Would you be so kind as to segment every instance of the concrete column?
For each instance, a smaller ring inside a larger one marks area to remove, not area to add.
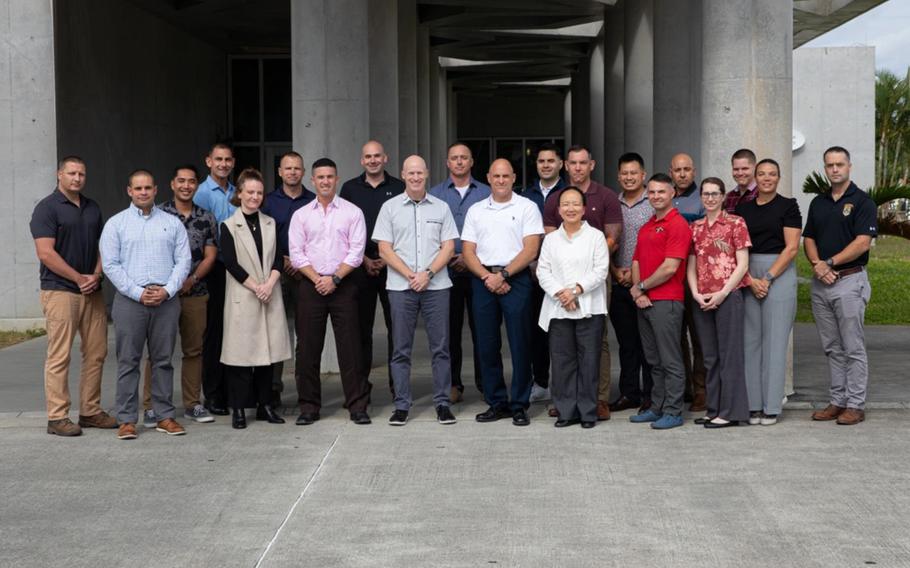
[[[391,165],[400,164],[399,145],[399,109],[400,105],[399,88],[400,84],[399,69],[399,17],[398,12],[399,0],[370,0],[368,4],[369,110],[370,123],[369,137],[378,140],[383,144]],[[397,175],[398,167],[391,167],[392,172]]]
[[[590,144],[591,129],[590,124],[590,100],[589,77],[589,68],[586,62],[582,62],[579,70],[572,75],[570,91],[572,104],[571,137],[573,144]]]
[[[702,39],[701,126],[701,176],[715,175],[732,182],[730,174],[730,156],[737,148],[746,147],[753,149],[759,158],[770,157],[780,162],[782,177],[778,191],[790,196],[792,173],[792,44],[793,2],[789,0],[703,0],[702,28],[711,32]]]
[[[702,39],[701,176],[715,175],[730,181],[730,156],[737,148],[750,147],[759,158],[769,157],[777,160],[781,167],[780,194],[790,196],[792,184],[792,110],[793,0],[703,0],[702,27],[712,32]],[[792,393],[792,338],[788,356],[788,374],[785,393]]]
[[[430,170],[436,172],[436,176],[445,177],[445,166],[446,148],[448,143],[446,137],[448,132],[447,121],[448,117],[446,71],[439,65],[437,56],[431,55],[429,64],[430,70],[430,149],[429,160]]]
[[[605,75],[604,52],[604,37],[603,32],[594,42],[589,61],[589,77],[590,133],[590,145],[593,157],[597,164],[592,176],[597,182],[604,183],[606,162],[605,157]]]
[[[5,181],[0,189],[4,205],[0,210],[0,265],[4,278],[0,290],[0,329],[24,329],[43,325],[39,296],[38,262],[28,226],[35,204],[51,192],[55,185],[57,150],[53,2],[36,2],[29,0],[0,0],[0,125],[0,169],[5,175]]]
[[[624,113],[625,107],[624,46],[624,17],[620,8],[609,11],[604,24],[605,39],[605,101],[604,105],[605,119],[605,162],[602,166],[604,177],[608,182],[613,183],[616,161],[625,151],[625,135],[624,131],[625,117]]]
[[[293,74],[292,81],[294,145],[309,161],[325,155],[331,158],[338,164],[340,180],[348,179],[360,173],[359,158],[360,149],[369,136],[370,124],[370,64],[368,13],[365,0],[295,0],[291,5],[291,50]]]
[[[654,165],[649,164],[649,171],[666,171],[673,155],[680,152],[685,152],[692,156],[697,168],[700,162],[701,146],[700,96],[701,92],[701,0],[689,0],[682,2],[675,0],[654,0],[654,96],[653,100],[654,118]],[[709,174],[699,171],[699,178]]]
[[[400,170],[401,161],[407,156],[418,152],[418,32],[416,0],[398,0],[398,42],[399,120],[399,162],[395,168],[396,172]]]
[[[567,90],[564,97],[563,113],[564,115],[564,130],[563,134],[565,142],[566,148],[570,147],[574,144],[572,137],[572,94],[571,90]]]
[[[636,2],[626,3],[624,10],[625,33],[624,40],[624,73],[625,119],[624,124],[625,146],[627,151],[635,151],[642,155],[648,167],[653,167],[653,138],[654,120],[653,110],[654,92],[654,57],[652,27],[653,13],[653,0],[640,0]]]
[[[431,156],[431,56],[431,49],[429,43],[429,29],[424,26],[419,26],[417,34],[417,129],[418,152],[429,164]],[[431,172],[433,183],[439,182],[445,177],[444,172]]]
[[[452,81],[448,80],[446,82],[446,131],[445,142],[446,146],[458,138],[457,119],[457,95],[454,90]]]
[[[295,0],[291,5],[291,34],[293,125],[294,146],[310,161],[326,155],[338,164],[339,179],[345,180],[360,174],[359,156],[361,147],[370,136],[370,62],[368,13],[365,0]],[[329,323],[321,366],[322,372],[338,372],[339,368],[332,329]]]

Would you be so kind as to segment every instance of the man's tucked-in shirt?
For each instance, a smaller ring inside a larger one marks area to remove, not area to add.
[[[121,294],[138,302],[145,287],[152,284],[162,285],[172,299],[177,294],[190,271],[191,255],[186,230],[178,218],[153,207],[147,217],[140,209],[131,204],[127,209],[112,217],[105,226],[101,235],[100,248],[104,273]]]
[[[698,291],[702,294],[708,294],[720,291],[737,267],[736,250],[752,247],[746,223],[741,217],[721,211],[713,225],[709,225],[707,217],[695,221],[692,225],[693,251],[696,261]],[[734,289],[748,286],[752,279],[747,272]]]
[[[364,215],[358,207],[343,198],[337,196],[324,208],[317,199],[298,210],[292,217],[289,229],[289,246],[291,263],[297,270],[311,265],[315,271],[321,275],[332,275],[342,263],[355,268],[361,264],[366,242],[366,233]]]
[[[462,240],[476,243],[476,254],[482,264],[490,266],[506,266],[524,249],[523,238],[532,235],[542,235],[544,231],[541,215],[536,205],[530,200],[513,193],[510,200],[504,203],[496,202],[492,196],[476,204],[469,210],[462,233]]]

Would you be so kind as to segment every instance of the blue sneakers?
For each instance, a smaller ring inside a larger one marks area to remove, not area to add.
[[[683,416],[675,416],[667,414],[661,416],[659,420],[651,424],[651,428],[660,430],[664,430],[682,426],[684,422]]]
[[[639,423],[656,422],[661,419],[662,415],[657,413],[650,409],[643,413],[635,415],[630,416],[629,420],[633,423]]]

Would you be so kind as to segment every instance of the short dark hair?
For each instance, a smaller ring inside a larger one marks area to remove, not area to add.
[[[558,159],[562,159],[562,152],[559,146],[551,142],[545,142],[538,148],[537,153],[537,157],[539,157],[540,153],[545,151],[549,151],[554,153]]]
[[[291,150],[286,152],[280,156],[279,161],[279,165],[285,158],[290,157],[299,159],[303,165],[303,159],[302,155],[295,151]]]
[[[317,168],[325,167],[329,167],[334,168],[337,174],[337,166],[335,162],[329,158],[323,157],[318,159],[313,162],[311,168],[311,172],[315,172]]]
[[[231,152],[233,156],[233,149],[230,145],[223,141],[219,141],[212,145],[209,150],[206,156],[211,156],[216,149],[225,149]]]
[[[623,164],[633,162],[637,162],[644,171],[645,165],[643,157],[639,154],[634,152],[628,152],[621,155],[618,160],[617,167],[621,168]]]
[[[567,151],[566,156],[572,153],[577,152],[581,152],[583,151],[588,153],[589,159],[593,160],[593,155],[590,149],[587,145],[581,144],[575,144],[570,147]]]
[[[74,155],[69,155],[62,158],[58,161],[57,171],[62,171],[67,163],[73,163],[80,164],[85,166],[85,161],[81,157]]]
[[[141,175],[147,175],[152,179],[153,185],[155,181],[153,175],[148,169],[140,168],[134,170],[129,174],[128,179],[128,186],[131,186],[134,178]]]
[[[780,175],[780,166],[778,162],[774,160],[769,158],[765,158],[760,161],[756,164],[756,171],[759,165],[768,164],[774,165],[776,169],[779,177]]]
[[[583,206],[586,205],[586,196],[584,192],[580,190],[577,186],[571,185],[562,189],[559,194],[558,199],[561,199],[562,195],[569,191],[573,191],[578,192],[581,196]],[[558,200],[557,203],[558,205]]]
[[[716,177],[709,177],[702,180],[699,192],[702,193],[706,184],[710,184],[718,186],[719,190],[722,195],[726,193],[725,183],[720,179]]]
[[[750,159],[751,163],[755,164],[757,158],[755,154],[752,150],[746,148],[742,148],[733,153],[731,159],[731,163],[736,160],[741,159]]]
[[[456,140],[448,145],[446,151],[446,156],[455,146],[462,146],[466,147],[471,154],[472,159],[473,157],[473,152],[468,144],[464,142]]]
[[[848,162],[851,161],[851,156],[849,151],[845,148],[841,146],[830,146],[823,154],[823,159],[830,153],[842,153],[847,156]]]
[[[175,167],[173,171],[172,179],[176,178],[180,170],[188,170],[192,171],[198,182],[199,177],[199,173],[198,169],[195,165],[187,163],[188,164],[182,164]]]
[[[652,182],[652,181],[660,183],[664,183],[673,186],[673,182],[671,178],[667,174],[660,172],[654,174],[648,179],[648,183]]]
[[[241,205],[239,195],[242,190],[244,184],[249,181],[257,181],[265,186],[262,174],[257,169],[250,167],[246,167],[240,174],[237,179],[236,185],[237,191],[235,191],[230,200],[230,203],[236,207]],[[264,195],[260,207],[265,204],[265,193]]]

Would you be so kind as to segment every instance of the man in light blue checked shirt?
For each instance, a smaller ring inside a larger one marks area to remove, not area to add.
[[[153,207],[157,189],[152,174],[145,170],[136,170],[130,175],[127,190],[132,202],[128,208],[111,218],[102,231],[100,249],[104,273],[116,288],[112,312],[115,329],[117,358],[116,417],[119,424],[118,439],[134,439],[137,435],[135,425],[138,419],[140,366],[144,347],[147,342],[152,370],[152,408],[158,419],[156,430],[171,435],[185,434],[185,430],[174,420],[172,356],[178,328],[180,306],[177,295],[191,268],[191,254],[186,231],[179,218]]]

